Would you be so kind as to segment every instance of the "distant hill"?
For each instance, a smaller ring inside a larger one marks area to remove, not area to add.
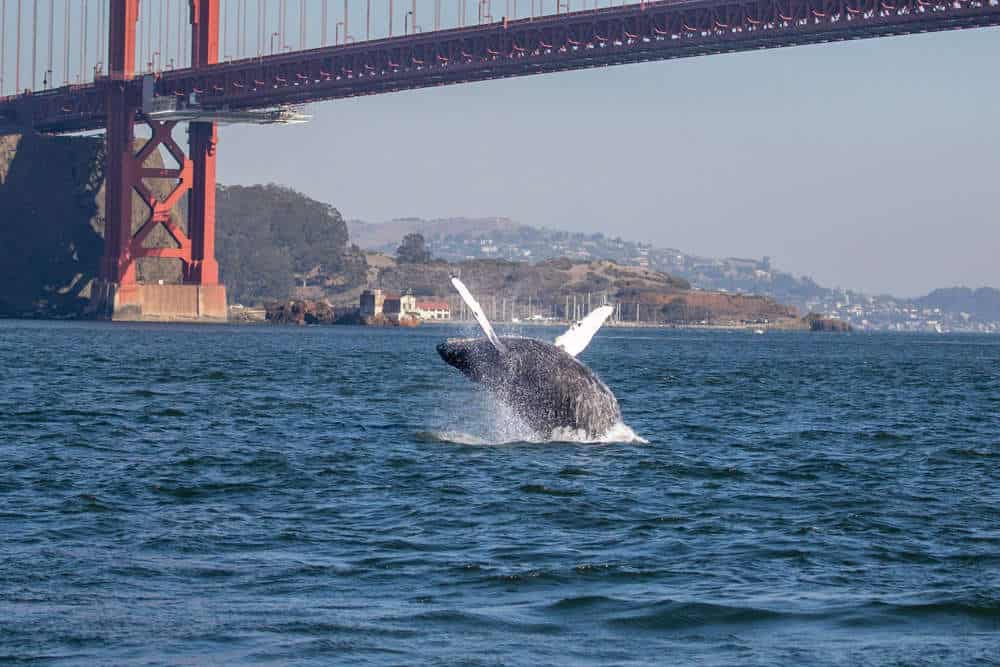
[[[369,256],[369,266],[378,267],[371,279],[373,283],[393,292],[411,291],[416,296],[447,300],[455,312],[462,306],[449,281],[449,274],[457,273],[477,296],[492,319],[500,321],[536,315],[561,318],[582,316],[591,308],[606,302],[621,305],[622,319],[677,323],[735,323],[760,320],[790,320],[797,317],[796,311],[769,298],[692,290],[688,282],[654,270],[620,265],[604,260],[585,262],[560,258],[534,263],[479,259],[451,263],[440,260],[423,264],[399,263],[384,255]]]
[[[934,290],[926,296],[914,300],[915,303],[924,308],[938,308],[944,311],[966,313],[981,321],[995,321],[1000,320],[1000,290],[986,287],[975,290],[963,287],[953,287]]]
[[[352,240],[363,249],[392,254],[405,234],[413,232],[422,233],[433,256],[451,261],[485,258],[535,262],[564,257],[577,261],[610,260],[620,264],[650,268],[682,278],[703,289],[770,295],[782,302],[794,304],[804,311],[808,310],[809,302],[829,295],[830,291],[805,277],[798,277],[774,269],[767,258],[760,259],[728,258],[723,259],[699,257],[671,248],[662,248],[601,233],[570,232],[520,224],[505,218],[453,218],[438,220],[409,218],[376,224],[353,221],[348,224]]]
[[[366,250],[393,254],[404,236],[410,233],[421,233],[432,250],[441,249],[445,240],[452,237],[461,238],[487,238],[497,235],[517,235],[531,232],[533,228],[516,223],[506,218],[451,218],[428,220],[417,218],[404,218],[376,224],[353,220],[347,222],[348,230],[353,243]],[[462,259],[462,257],[450,256],[446,253],[437,252],[438,256],[448,259]]]
[[[937,290],[920,299],[898,299],[889,295],[874,296],[855,291],[821,286],[808,276],[797,276],[775,267],[769,257],[756,258],[734,257],[717,258],[696,256],[679,250],[597,233],[571,232],[519,224],[507,218],[452,218],[445,220],[425,220],[410,218],[382,224],[349,223],[353,241],[363,248],[392,254],[405,234],[415,232],[422,233],[433,256],[454,262],[467,260],[488,259],[537,263],[563,257],[579,262],[610,260],[620,265],[650,269],[689,281],[691,285],[702,290],[744,295],[765,295],[780,303],[794,306],[802,313],[815,312],[851,320],[860,328],[877,328],[901,330],[936,330],[942,327],[951,330],[994,330],[1000,326],[1000,310],[997,306],[997,290],[988,288],[976,290],[957,288]]]

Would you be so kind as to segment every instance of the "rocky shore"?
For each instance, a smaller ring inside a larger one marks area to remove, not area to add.
[[[283,303],[279,302],[267,304],[265,317],[267,322],[278,324],[293,324],[297,325],[314,324],[335,324],[334,308],[328,303],[315,301],[291,300]]]
[[[853,332],[853,328],[849,323],[839,319],[826,317],[813,313],[811,313],[802,319],[807,324],[810,331],[815,332],[825,332],[848,333]]]

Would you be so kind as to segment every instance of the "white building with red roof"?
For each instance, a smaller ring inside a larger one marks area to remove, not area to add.
[[[419,317],[424,320],[451,320],[451,315],[450,306],[446,301],[426,300],[418,300],[416,302],[416,312]]]

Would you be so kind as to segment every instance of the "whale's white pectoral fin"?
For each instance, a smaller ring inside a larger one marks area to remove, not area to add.
[[[462,281],[453,275],[450,280],[469,308],[488,339],[500,353],[504,353],[508,350],[493,330],[492,326],[481,307]]]
[[[588,345],[592,338],[606,320],[614,311],[614,306],[606,305],[595,309],[581,320],[575,323],[565,332],[555,339],[554,345],[562,349],[574,357],[581,353]]]

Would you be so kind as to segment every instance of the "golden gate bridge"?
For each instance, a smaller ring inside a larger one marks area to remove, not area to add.
[[[898,35],[1000,25],[1000,0],[670,0],[631,2],[604,0],[237,0],[30,0],[0,0],[0,132],[64,133],[104,129],[107,144],[105,250],[97,292],[109,315],[139,314],[157,288],[136,282],[135,260],[140,257],[169,257],[182,260],[188,293],[178,296],[196,316],[225,317],[225,297],[214,256],[216,124],[224,122],[278,123],[304,120],[291,105],[444,85],[630,63]],[[159,224],[169,232],[176,248],[148,248],[143,243]],[[177,161],[177,169],[151,168],[146,161],[155,151],[166,151]],[[174,223],[171,212],[184,194],[188,196],[187,230]],[[133,225],[131,201],[135,192],[151,210],[148,218]],[[167,196],[159,199],[148,185],[149,179],[167,179],[176,184]],[[185,153],[171,132],[181,121],[188,123],[189,147]],[[140,123],[148,126],[149,139],[137,149],[135,129]]]

